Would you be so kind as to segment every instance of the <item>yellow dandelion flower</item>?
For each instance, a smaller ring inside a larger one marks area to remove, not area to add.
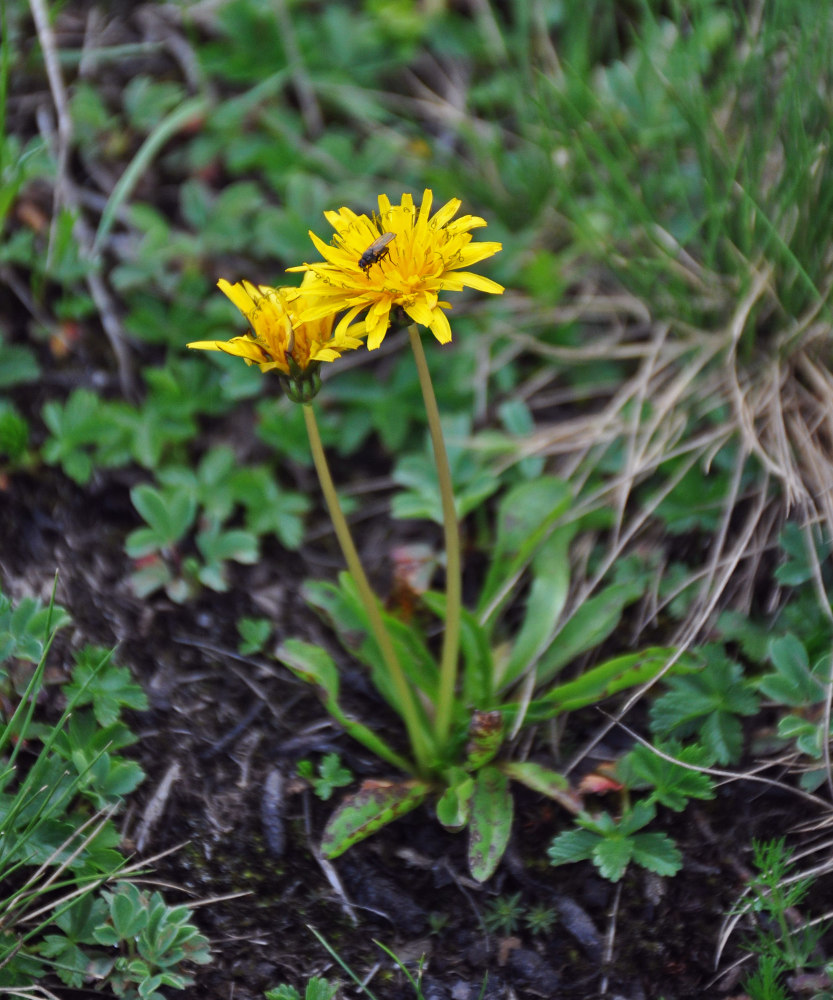
[[[187,344],[188,348],[219,351],[243,358],[247,365],[258,365],[262,372],[276,371],[287,394],[297,401],[309,401],[320,388],[318,373],[321,361],[335,361],[344,351],[362,346],[358,328],[333,333],[333,314],[309,320],[301,319],[301,313],[313,311],[320,300],[308,290],[313,279],[306,276],[301,288],[256,286],[246,280],[233,284],[221,278],[217,286],[249,320],[251,329],[247,335],[234,337],[227,341],[200,341]]]
[[[378,196],[379,216],[357,215],[346,207],[324,215],[335,231],[332,244],[327,244],[310,231],[310,238],[325,260],[288,269],[315,275],[309,287],[320,299],[318,305],[303,312],[302,317],[310,321],[331,313],[345,312],[336,329],[337,336],[346,332],[359,314],[366,310],[365,325],[368,349],[379,348],[390,324],[391,311],[398,306],[416,323],[428,327],[441,344],[451,341],[451,330],[445,311],[451,304],[440,300],[440,293],[471,287],[484,292],[499,294],[505,290],[498,283],[465,269],[503,249],[498,242],[472,242],[470,230],[487,225],[484,219],[468,215],[454,219],[462,202],[452,198],[431,217],[433,191],[425,189],[420,207],[415,207],[412,196],[403,194],[400,205],[392,205],[386,195]]]

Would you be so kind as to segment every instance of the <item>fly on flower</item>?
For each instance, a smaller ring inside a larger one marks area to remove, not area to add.
[[[392,242],[395,238],[395,233],[387,232],[379,236],[363,253],[358,261],[358,265],[365,273],[369,278],[369,270],[371,266],[380,262],[390,251],[388,244]]]
[[[449,201],[432,214],[433,193],[427,188],[418,207],[410,194],[403,195],[400,204],[392,204],[386,195],[378,196],[379,213],[358,215],[347,207],[324,215],[335,231],[333,244],[327,244],[312,232],[310,237],[324,260],[288,269],[313,275],[308,288],[319,297],[319,305],[301,314],[303,321],[313,321],[330,314],[344,313],[336,328],[336,335],[348,331],[361,313],[366,312],[364,327],[368,349],[375,350],[382,343],[395,310],[401,310],[415,323],[428,327],[442,345],[451,341],[451,328],[445,311],[452,307],[440,297],[447,291],[459,291],[466,287],[493,294],[503,293],[503,286],[467,269],[503,249],[499,242],[474,242],[470,230],[487,225],[484,219],[469,215],[454,218],[462,204],[458,198]],[[396,251],[381,270],[374,271],[372,265],[388,255],[394,239]]]

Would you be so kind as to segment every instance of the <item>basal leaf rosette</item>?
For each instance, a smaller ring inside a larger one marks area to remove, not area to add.
[[[263,372],[276,371],[288,396],[296,402],[306,402],[313,398],[320,387],[319,370],[321,362],[337,360],[343,352],[361,346],[361,329],[357,324],[349,330],[333,331],[334,315],[320,313],[318,296],[310,291],[311,278],[306,276],[301,287],[283,287],[257,286],[245,280],[233,284],[223,278],[218,281],[218,287],[249,320],[251,328],[246,335],[234,337],[227,341],[200,341],[187,344],[188,348],[220,351],[243,359],[247,365],[257,365]],[[302,314],[317,311],[318,317],[311,319],[302,319]]]
[[[310,231],[310,238],[325,260],[288,269],[314,275],[309,287],[320,299],[320,304],[301,315],[310,322],[331,313],[344,313],[335,331],[338,336],[346,333],[359,315],[364,311],[368,349],[379,348],[390,325],[392,309],[399,306],[415,323],[428,327],[441,345],[451,341],[451,328],[444,310],[452,307],[440,299],[441,293],[468,288],[499,295],[505,288],[493,281],[466,269],[503,249],[499,242],[473,242],[470,230],[487,225],[484,219],[469,215],[455,219],[462,201],[452,198],[432,216],[433,191],[425,189],[421,205],[416,208],[411,195],[403,194],[400,205],[392,205],[386,195],[378,196],[379,215],[357,215],[347,207],[324,215],[336,232],[330,245]],[[386,234],[393,236],[386,242],[379,239]]]

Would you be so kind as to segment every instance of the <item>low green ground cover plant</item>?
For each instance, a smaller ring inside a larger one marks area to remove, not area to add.
[[[324,801],[329,801],[336,789],[350,785],[354,781],[354,776],[350,770],[344,766],[339,755],[335,753],[328,753],[321,758],[316,769],[312,761],[305,759],[298,762],[297,769],[299,776],[309,783],[318,798]]]
[[[283,984],[273,989],[267,990],[264,994],[267,1000],[333,1000],[338,991],[338,984],[334,984],[321,977],[311,977],[307,983],[303,997],[296,988],[287,984]]]
[[[252,618],[244,617],[237,621],[237,629],[241,639],[238,645],[238,652],[242,655],[247,656],[257,653],[262,652],[273,631],[273,626],[270,620],[266,618]]]
[[[777,727],[768,742],[770,749],[791,750],[801,789],[815,793],[830,778],[826,746],[831,731],[825,711],[831,676],[830,644],[833,639],[833,622],[830,612],[833,583],[827,559],[829,549],[813,526],[803,527],[791,520],[782,528],[777,549],[778,561],[772,573],[772,583],[782,599],[772,616],[761,618],[727,610],[720,615],[716,626],[724,647],[731,646],[740,652],[730,671],[737,683],[733,695],[723,698],[718,714],[721,723],[711,736],[702,724],[709,716],[697,712],[706,705],[691,698],[687,718],[661,697],[651,709],[658,732],[679,724],[690,733],[700,728],[700,738],[714,749],[726,751],[717,760],[736,762],[741,750],[741,716],[748,716],[764,704],[777,713]],[[725,677],[727,661],[720,655],[716,661]],[[718,686],[712,685],[711,698],[717,699]],[[721,730],[725,739],[716,738]]]
[[[286,549],[296,549],[303,539],[303,518],[309,503],[299,492],[281,489],[267,465],[239,466],[231,449],[219,446],[204,455],[195,471],[181,465],[169,465],[157,471],[160,487],[145,483],[133,488],[130,497],[146,524],[130,533],[125,542],[126,552],[139,565],[130,578],[135,592],[142,598],[162,588],[176,603],[183,603],[205,587],[221,593],[228,589],[228,562],[250,565],[258,560],[261,538],[273,534]],[[236,519],[242,510],[244,527],[236,527]]]
[[[620,881],[630,863],[643,867],[660,875],[670,876],[676,874],[682,863],[680,852],[666,834],[658,832],[645,832],[644,828],[655,818],[656,808],[649,800],[637,802],[617,819],[606,812],[595,814],[583,813],[578,816],[576,822],[580,829],[565,831],[556,837],[547,852],[552,865],[558,865],[591,859],[602,876],[614,882]]]
[[[814,991],[814,1000],[823,1000],[831,995],[830,978],[833,966],[819,946],[830,922],[797,922],[796,917],[814,882],[814,877],[801,877],[793,858],[793,853],[782,839],[752,842],[753,862],[756,871],[736,909],[738,915],[752,917],[752,931],[745,938],[745,948],[756,956],[757,968],[744,979],[744,987],[753,1000],[786,1000],[791,994],[787,987],[787,978],[822,969],[827,973],[828,988]]]
[[[486,927],[490,932],[508,935],[516,932],[520,929],[522,913],[524,908],[521,900],[522,894],[519,892],[510,896],[500,896],[491,902],[483,917],[483,921]]]
[[[55,722],[40,718],[37,706],[49,650],[57,630],[70,624],[69,614],[53,603],[45,607],[31,598],[14,605],[0,593],[0,688],[4,703],[13,707],[0,728],[0,984],[11,991],[56,979],[73,988],[105,982],[115,995],[130,1000],[162,1000],[161,986],[183,989],[193,981],[185,965],[210,961],[208,942],[192,923],[189,907],[171,907],[158,892],[148,892],[129,882],[139,869],[121,853],[114,817],[144,776],[138,764],[119,753],[137,739],[123,720],[125,710],[146,710],[147,698],[126,669],[113,662],[112,651],[87,645],[78,651],[68,680],[61,686],[66,708]]]

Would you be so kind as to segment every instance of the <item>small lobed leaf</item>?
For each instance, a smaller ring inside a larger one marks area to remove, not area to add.
[[[758,683],[759,690],[764,694],[784,705],[796,707],[815,704],[823,699],[825,689],[820,679],[811,671],[808,654],[802,642],[794,635],[788,634],[770,641],[768,651],[769,657],[775,668],[775,672],[765,675]]]
[[[216,528],[197,534],[196,542],[201,553],[207,562],[222,562],[226,560],[232,560],[244,564],[253,564],[258,560],[259,548],[257,537],[250,532],[240,529],[232,529],[224,531]]]
[[[195,497],[187,490],[180,488],[158,490],[148,484],[141,484],[131,490],[131,499],[138,512],[148,524],[155,537],[158,549],[172,545],[181,540],[193,523],[197,506]]]
[[[743,733],[740,721],[736,715],[723,711],[711,713],[703,724],[700,731],[701,738],[706,746],[713,752],[718,762],[725,765],[739,758],[742,750],[743,738]]]
[[[238,644],[238,651],[243,655],[249,655],[262,651],[272,631],[272,622],[266,618],[253,618],[243,617],[237,621],[237,627],[241,640]]]
[[[110,913],[113,924],[122,939],[128,939],[138,934],[147,924],[149,917],[149,913],[144,904],[139,890],[131,883],[120,888],[118,892],[113,894],[110,901]]]
[[[752,715],[757,711],[759,700],[750,682],[745,677],[741,665],[728,659],[719,647],[704,647],[702,651],[706,658],[706,665],[698,675],[676,676],[669,679],[669,690],[654,702],[650,710],[651,728],[664,736],[684,737],[697,732],[703,745],[722,763],[728,763],[739,755],[742,739],[742,732],[738,716]]]
[[[136,596],[142,598],[164,587],[173,581],[173,576],[169,568],[160,558],[129,575],[131,587]],[[129,548],[127,554],[131,554]],[[183,596],[183,602],[187,595]]]
[[[343,765],[339,754],[333,752],[325,755],[319,765],[319,772],[320,776],[316,790],[318,797],[325,801],[329,799],[336,788],[350,784],[353,780],[353,773]]]
[[[625,837],[599,839],[593,850],[592,860],[602,876],[614,882],[619,881],[623,876],[628,864],[631,860],[635,849],[632,838]]]
[[[643,867],[662,876],[674,876],[682,866],[682,855],[674,843],[666,834],[660,832],[636,834],[632,839],[633,847],[633,861]]]
[[[301,1000],[299,992],[293,987],[287,984],[283,984],[274,989],[267,990],[265,994],[266,1000]]]
[[[664,753],[682,762],[678,765],[643,745],[636,745],[617,765],[617,776],[631,788],[653,788],[653,798],[658,802],[676,811],[683,810],[690,798],[709,799],[714,797],[713,782],[707,774],[682,766],[684,764],[691,764],[697,767],[709,767],[715,758],[707,749],[696,744],[684,748],[675,740],[658,746]]]
[[[305,994],[305,1000],[332,1000],[337,992],[338,986],[332,984],[327,980],[323,978],[314,976],[308,982]]]
[[[16,385],[36,381],[40,374],[40,369],[34,355],[30,349],[23,346],[10,344],[3,341],[0,345],[0,389],[8,389]]]
[[[584,861],[590,859],[594,849],[600,839],[598,835],[591,830],[573,829],[562,832],[554,838],[546,852],[553,866]]]
[[[222,563],[212,562],[208,562],[205,566],[199,566],[196,570],[196,576],[200,583],[206,587],[219,593],[227,592],[229,585],[226,574],[226,566]],[[170,599],[175,599],[171,593],[169,592]]]
[[[652,822],[656,815],[656,805],[649,799],[640,799],[629,808],[625,810],[617,822],[612,820],[608,813],[603,814],[610,822],[607,832],[610,837],[623,836],[630,837],[637,831]]]
[[[63,686],[63,690],[68,699],[77,705],[92,704],[95,716],[100,726],[105,727],[113,724],[118,720],[122,707],[142,711],[147,709],[148,701],[143,689],[133,681],[127,668],[118,666],[109,660],[113,652],[102,647],[88,645],[73,655],[77,662],[72,671],[72,682]]]

